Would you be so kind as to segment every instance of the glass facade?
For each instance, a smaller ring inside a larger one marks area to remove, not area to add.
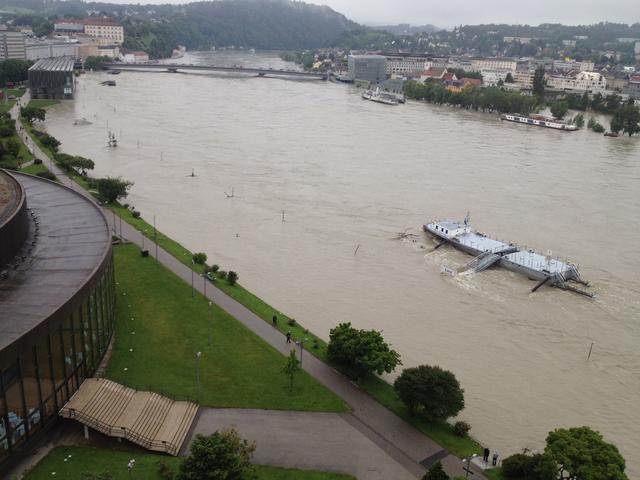
[[[21,349],[17,358],[1,358],[0,371],[0,466],[22,447],[48,423],[56,417],[59,410],[77,390],[82,381],[94,373],[105,353],[115,326],[115,275],[112,255],[108,255],[101,275],[94,279],[88,293],[71,301],[71,313],[49,318],[42,323],[49,328],[33,344]]]

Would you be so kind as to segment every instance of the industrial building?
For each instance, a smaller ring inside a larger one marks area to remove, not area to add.
[[[28,69],[28,79],[31,98],[38,99],[73,99],[75,80],[73,71],[74,63],[74,57],[56,57],[58,58],[41,59]]]
[[[61,184],[30,175],[0,170],[0,471],[4,471],[30,450],[56,421],[60,409],[66,404],[86,378],[91,377],[102,360],[112,336],[115,320],[115,278],[109,226],[99,206],[90,199]]]
[[[386,68],[387,60],[385,56],[379,55],[348,55],[348,73],[350,78],[355,81],[366,81],[375,84],[380,83],[387,79]]]

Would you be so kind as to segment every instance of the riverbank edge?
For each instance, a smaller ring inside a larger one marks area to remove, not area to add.
[[[153,240],[162,248],[200,276],[203,282],[208,282],[234,299],[271,325],[273,316],[277,315],[277,323],[273,326],[284,334],[290,331],[294,340],[305,339],[307,350],[324,363],[335,368],[327,359],[327,343],[281,311],[273,307],[237,283],[233,287],[216,273],[214,282],[210,282],[204,276],[204,266],[192,262],[193,253],[178,242],[156,229],[139,215],[136,219],[133,215],[134,207],[116,203],[105,205],[113,214],[133,227],[146,238]],[[427,422],[422,418],[410,415],[408,410],[395,393],[393,386],[380,377],[373,375],[360,382],[351,382],[374,399],[380,404],[413,426],[425,435],[459,458],[482,453],[482,445],[470,436],[462,437],[455,434],[452,425],[445,421],[434,423]],[[56,163],[55,152],[40,142],[38,137],[33,134],[34,127],[30,125],[21,118],[20,122],[31,139],[47,156],[50,162]],[[71,172],[67,174],[79,185],[93,195],[96,192],[91,190],[87,181],[82,177]]]

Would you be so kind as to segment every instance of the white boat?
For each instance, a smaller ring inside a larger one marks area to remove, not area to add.
[[[509,121],[522,124],[531,125],[567,131],[575,131],[579,129],[574,125],[568,124],[562,121],[540,115],[525,116],[516,114],[501,114],[501,120]]]
[[[377,87],[376,90],[367,89],[362,93],[362,97],[364,100],[368,100],[388,105],[398,105],[398,100],[395,95],[382,92]]]

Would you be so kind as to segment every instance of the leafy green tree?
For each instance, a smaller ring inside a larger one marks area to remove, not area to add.
[[[42,108],[38,108],[31,106],[21,107],[21,115],[29,124],[33,124],[34,120],[45,121],[46,115],[46,110]]]
[[[561,102],[556,102],[552,104],[551,109],[550,109],[553,116],[557,119],[561,119],[565,116],[568,111],[568,106],[567,102],[563,101],[559,101]]]
[[[584,115],[581,113],[575,116],[573,120],[574,125],[579,128],[583,128],[583,127],[585,123],[584,119]]]
[[[392,372],[397,365],[401,365],[400,356],[396,351],[392,350],[384,340],[380,332],[373,330],[359,330],[352,327],[350,323],[342,323],[330,330],[330,340],[328,345],[327,354],[329,360],[338,365],[349,375],[357,379],[362,378],[368,374],[375,372],[379,374]]]
[[[202,252],[198,252],[193,254],[192,259],[194,263],[200,265],[204,265],[207,259],[207,257],[206,253]]]
[[[208,437],[201,434],[196,435],[190,447],[191,453],[181,464],[175,480],[245,480],[253,471],[251,459],[255,450],[255,443],[250,443],[240,438],[236,430],[217,431]]]
[[[103,63],[108,63],[113,61],[113,59],[107,56],[88,56],[84,63],[84,70],[98,70],[103,68]]]
[[[445,471],[440,461],[437,461],[431,466],[422,478],[422,480],[450,480],[450,478]]]
[[[117,200],[126,197],[131,186],[133,186],[133,182],[127,181],[119,177],[104,177],[96,180],[96,187],[101,198],[105,201],[109,203],[115,202]]]
[[[456,415],[464,408],[464,392],[454,374],[437,366],[422,365],[417,367],[405,369],[399,377],[394,381],[394,389],[400,398],[412,414],[421,414],[430,421],[443,420]]]
[[[581,98],[580,103],[580,109],[584,111],[586,111],[589,107],[590,102],[589,99],[589,95],[587,91],[585,91]]]
[[[515,81],[511,72],[508,72],[505,79],[505,83],[515,83]]]
[[[617,133],[620,131],[631,136],[636,133],[640,133],[640,108],[635,105],[633,99],[631,99],[627,102],[616,111],[611,121],[611,131]]]
[[[18,156],[20,152],[20,146],[19,142],[15,139],[13,138],[9,138],[5,143],[5,147],[6,151],[14,157]]]
[[[227,275],[227,280],[230,285],[235,285],[239,277],[236,271],[229,271]]]
[[[536,96],[540,97],[544,97],[545,85],[545,69],[543,65],[539,65],[534,72],[533,85],[533,92]]]
[[[61,142],[51,135],[46,133],[44,133],[39,136],[40,141],[42,145],[48,148],[53,152],[57,152],[58,148],[61,144]]]
[[[628,480],[625,470],[625,461],[616,446],[605,441],[600,433],[586,426],[567,429],[556,429],[547,436],[544,456],[556,466],[557,478],[571,480]]]
[[[289,381],[289,388],[290,392],[292,391],[294,378],[301,370],[300,363],[297,358],[295,348],[290,353],[286,359],[286,362],[281,371],[285,375]]]
[[[34,63],[30,61],[17,59],[10,59],[0,62],[0,85],[5,86],[9,82],[16,83],[26,81],[28,77],[28,70]]]

